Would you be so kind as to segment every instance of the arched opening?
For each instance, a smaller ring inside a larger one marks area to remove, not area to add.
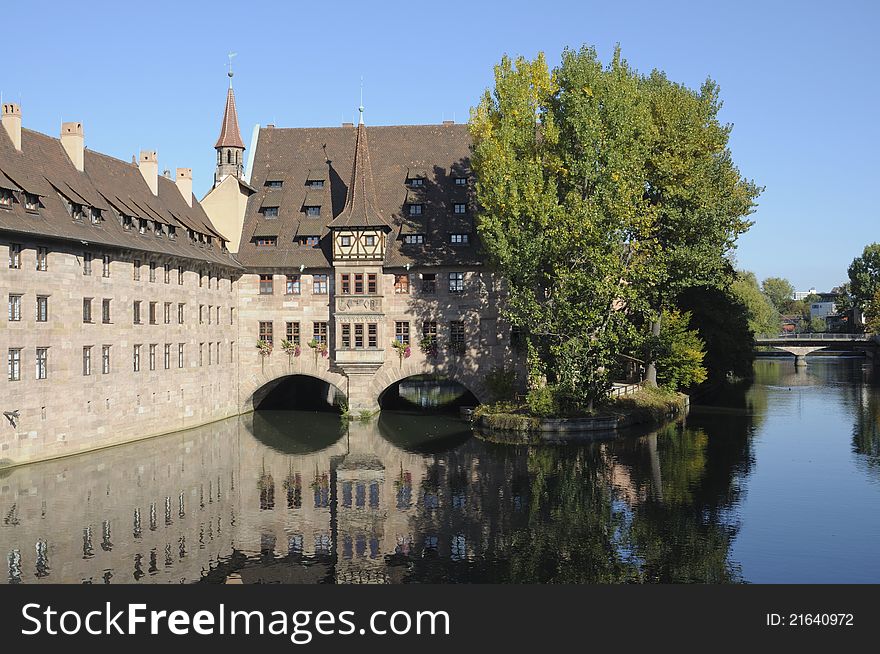
[[[341,390],[334,385],[322,379],[306,375],[290,375],[268,385],[254,394],[254,410],[259,411],[312,411],[341,413],[345,402],[345,397]]]
[[[480,400],[466,387],[453,379],[431,375],[417,375],[402,379],[386,388],[379,396],[379,404],[382,409],[431,411],[435,412],[456,411],[461,407],[478,405]]]

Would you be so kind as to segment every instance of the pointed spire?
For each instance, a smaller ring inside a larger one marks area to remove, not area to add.
[[[231,73],[230,76],[230,87],[228,90],[224,114],[219,137],[214,148],[228,147],[245,149],[239,130],[234,93],[231,83]]]
[[[390,228],[389,224],[378,211],[378,202],[376,197],[370,161],[366,130],[363,120],[363,107],[360,106],[361,120],[357,128],[357,136],[351,183],[350,183],[344,209],[330,224],[331,227],[381,227]]]

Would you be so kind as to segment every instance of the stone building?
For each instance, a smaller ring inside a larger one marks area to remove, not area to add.
[[[178,167],[175,181],[160,173],[156,151],[144,151],[129,163],[85,149],[82,123],[64,123],[58,139],[22,128],[19,105],[4,104],[0,137],[0,246],[8,250],[8,265],[0,266],[0,290],[9,312],[0,334],[0,350],[7,358],[7,375],[0,380],[0,466],[50,458],[195,426],[253,410],[268,393],[300,374],[322,380],[354,413],[378,410],[381,396],[400,380],[428,373],[459,381],[481,401],[486,398],[485,376],[492,368],[512,360],[509,333],[498,314],[500,283],[484,270],[474,228],[473,180],[469,167],[469,135],[464,124],[366,127],[364,121],[335,128],[255,128],[247,171],[231,82],[216,150],[214,186],[200,203],[192,195],[192,169]]]

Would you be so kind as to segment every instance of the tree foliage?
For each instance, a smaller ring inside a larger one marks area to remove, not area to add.
[[[764,279],[761,285],[761,290],[770,301],[776,310],[781,313],[789,313],[789,308],[793,301],[794,287],[787,279],[778,277],[771,277]]]
[[[504,58],[495,68],[495,85],[472,111],[470,127],[474,142],[472,161],[480,210],[476,226],[491,263],[507,278],[510,295],[505,309],[509,319],[526,333],[531,380],[546,380],[585,406],[605,396],[620,353],[641,346],[650,372],[653,368],[664,311],[673,310],[679,293],[692,286],[727,288],[732,278],[727,258],[739,235],[750,226],[748,218],[760,189],[739,175],[727,146],[731,128],[718,120],[719,88],[710,79],[697,91],[672,82],[657,70],[645,76],[632,69],[617,50],[608,65],[603,65],[593,48],[564,51],[560,65],[551,73],[542,54],[534,60]]]
[[[779,314],[767,296],[761,291],[754,273],[747,271],[738,271],[736,279],[731,286],[732,292],[747,309],[749,326],[752,332],[757,335],[774,335],[779,333],[781,329],[781,322]]]
[[[875,296],[880,287],[880,243],[872,243],[864,248],[862,255],[854,259],[848,269],[848,273],[850,282],[849,289],[853,302],[863,311]]]
[[[696,329],[690,329],[691,314],[673,310],[664,312],[663,321],[664,328],[659,338],[660,346],[657,358],[657,380],[659,385],[672,389],[685,388],[698,385],[707,379],[707,371],[703,364],[705,356],[705,345]]]

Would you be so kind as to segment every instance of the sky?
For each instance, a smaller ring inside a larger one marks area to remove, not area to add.
[[[330,126],[356,121],[361,79],[367,125],[466,122],[471,108],[492,82],[493,68],[503,54],[533,56],[542,50],[554,66],[565,46],[594,45],[605,62],[618,42],[626,59],[641,72],[662,68],[671,79],[696,88],[709,76],[721,86],[722,120],[733,125],[730,147],[742,174],[764,187],[751,230],[739,240],[737,266],[754,271],[759,279],[777,275],[790,279],[797,289],[827,290],[847,279],[847,266],[866,244],[880,240],[876,190],[880,147],[877,26],[880,22],[880,3],[874,1],[796,2],[738,0],[703,3],[668,0],[556,2],[552,0],[436,3],[384,1],[286,2],[78,2],[65,5],[32,0],[6,3],[0,63],[0,91],[4,100],[22,103],[24,127],[57,136],[62,121],[83,121],[87,147],[127,160],[141,149],[157,149],[161,168],[192,167],[197,197],[209,190],[227,85],[227,53],[234,52],[234,83],[242,136],[247,146],[255,124],[285,127]]]

